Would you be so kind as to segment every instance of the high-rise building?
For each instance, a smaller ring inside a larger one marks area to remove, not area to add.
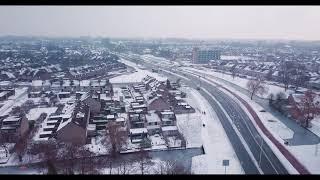
[[[211,60],[219,60],[220,58],[220,51],[216,50],[202,49],[204,50],[202,50],[198,48],[193,48],[192,61],[192,63],[197,64],[203,64],[207,63]]]

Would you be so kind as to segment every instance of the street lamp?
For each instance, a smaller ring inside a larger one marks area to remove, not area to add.
[[[259,161],[259,165],[261,168],[261,164],[260,166],[261,162],[262,150],[263,143],[263,139],[264,138],[260,137],[261,139],[260,150]]]

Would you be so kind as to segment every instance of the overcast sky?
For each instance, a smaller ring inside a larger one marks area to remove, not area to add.
[[[320,6],[210,6],[103,6],[101,7],[95,6],[0,6],[0,35],[23,35],[56,36],[93,36],[116,37],[161,37],[202,38],[243,38],[266,39],[291,39],[320,40]]]

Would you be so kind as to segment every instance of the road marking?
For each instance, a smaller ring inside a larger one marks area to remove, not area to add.
[[[239,131],[236,127],[235,125],[228,114],[222,106],[216,99],[216,98],[211,95],[211,93],[209,93],[206,89],[202,88],[201,88],[204,92],[208,94],[219,106],[223,112],[226,116],[232,127],[238,136],[242,144],[243,144],[249,155],[252,160],[260,173],[261,174],[263,174],[263,172],[259,166],[257,161],[255,159],[252,152],[251,151],[249,147]]]
[[[279,173],[273,164],[263,148],[262,147],[262,151],[265,156],[273,168],[276,172],[278,175]],[[244,123],[249,131],[250,135],[251,135],[258,146],[261,146],[258,144],[260,144],[255,138],[255,136],[253,135],[251,130],[248,125],[246,121],[244,121]],[[206,78],[202,81],[204,81],[212,85],[216,85],[211,83],[212,83],[216,83],[211,80],[210,80]],[[260,136],[260,138],[264,138],[263,137],[258,133]],[[233,99],[232,97],[234,96],[232,95],[233,96],[229,96]],[[243,118],[241,114],[239,115]],[[249,116],[248,116],[250,120],[251,120]],[[242,109],[241,105],[240,108]],[[192,75],[195,76],[197,75]],[[194,74],[196,74],[195,72]],[[211,81],[212,81],[212,82],[209,82]],[[219,104],[220,106],[220,103]],[[224,109],[223,110],[224,112]],[[250,115],[251,117],[251,114]]]

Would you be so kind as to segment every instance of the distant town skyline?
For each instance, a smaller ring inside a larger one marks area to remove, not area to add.
[[[175,38],[198,39],[250,39],[310,40],[315,41],[320,40],[320,26],[318,22],[320,19],[320,7],[316,6],[0,6],[0,36],[14,35],[21,36],[71,37],[88,36],[95,37],[99,36],[103,37],[118,38]]]

